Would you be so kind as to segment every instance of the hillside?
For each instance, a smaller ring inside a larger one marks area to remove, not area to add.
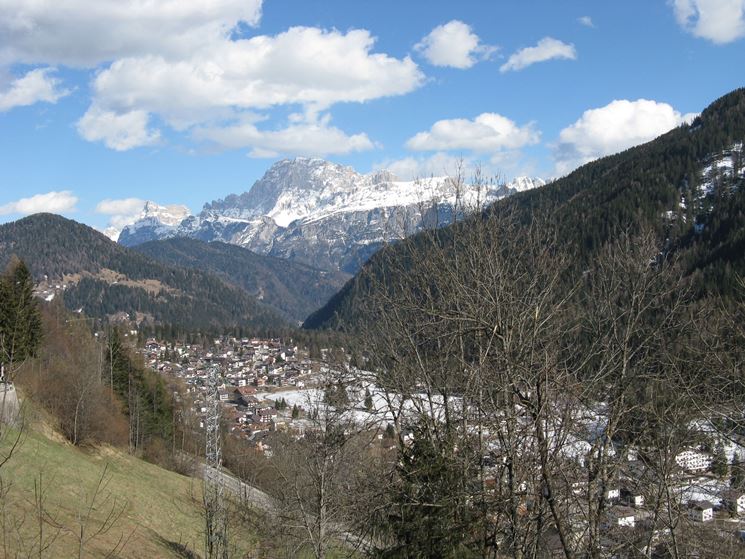
[[[78,534],[100,480],[104,479],[85,525],[85,535],[91,537],[113,510],[112,528],[92,538],[84,547],[84,556],[133,558],[148,557],[200,557],[203,546],[202,486],[201,481],[171,472],[110,447],[82,450],[71,445],[48,427],[37,425],[26,430],[21,444],[0,470],[4,488],[2,513],[5,529],[0,553],[5,557],[38,556],[38,509],[34,493],[41,487],[43,495],[43,513],[42,536],[44,544],[50,546],[41,554],[46,557],[72,557],[78,554]],[[233,542],[240,556],[256,545],[249,526],[235,526]],[[0,444],[4,454],[12,437],[6,437]]]
[[[312,312],[321,307],[350,277],[342,272],[327,272],[288,260],[257,254],[241,247],[216,241],[209,243],[187,238],[174,238],[158,241],[153,241],[133,247],[133,249],[165,264],[209,272],[241,288],[261,302],[271,307],[290,320],[301,321]]]
[[[20,220],[0,226],[0,267],[4,268],[14,254],[26,262],[36,281],[40,281],[56,295],[61,292],[67,308],[84,312],[87,316],[101,318],[127,313],[129,319],[152,324],[175,325],[185,329],[220,329],[228,327],[263,328],[282,326],[284,322],[276,314],[242,290],[206,272],[170,266],[119,245],[92,228],[53,214],[37,214]],[[65,287],[54,290],[57,285]]]
[[[679,257],[700,297],[717,291],[727,295],[734,287],[736,273],[745,274],[745,172],[743,152],[745,137],[745,89],[738,89],[714,102],[690,125],[683,125],[648,143],[588,164],[549,185],[512,196],[494,203],[487,211],[514,217],[522,227],[515,235],[526,234],[531,224],[539,223],[556,231],[556,242],[573,255],[576,273],[580,272],[604,244],[621,233],[652,229],[668,251]],[[353,326],[358,309],[365,306],[366,275],[379,275],[387,258],[397,258],[397,248],[393,246],[374,256],[357,276],[323,307],[304,322],[307,328],[333,328],[345,324]]]

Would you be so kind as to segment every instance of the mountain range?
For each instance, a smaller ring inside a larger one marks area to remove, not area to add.
[[[453,211],[465,211],[489,204],[511,194],[543,186],[545,181],[538,178],[520,177],[507,184],[491,181],[469,184],[457,178],[435,177],[413,181],[402,181],[386,170],[362,175],[352,168],[319,159],[297,158],[277,162],[245,193],[232,195],[207,203],[198,215],[185,217],[178,225],[172,218],[175,212],[148,211],[132,224],[123,228],[117,240],[125,246],[133,246],[152,240],[176,237],[185,237],[208,241],[219,241],[247,248],[257,253],[286,259],[323,269],[353,273],[385,243],[403,238],[428,226],[448,224],[453,218]]]

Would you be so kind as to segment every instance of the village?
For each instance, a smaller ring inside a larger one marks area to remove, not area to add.
[[[222,381],[218,391],[222,409],[221,415],[231,434],[245,440],[261,452],[271,456],[271,447],[267,440],[270,433],[282,431],[299,436],[318,425],[308,419],[308,411],[325,397],[322,386],[331,370],[328,357],[331,350],[321,349],[319,357],[311,358],[308,350],[278,339],[243,338],[226,337],[213,340],[213,345],[207,350],[202,344],[170,343],[149,339],[139,351],[150,368],[181,383],[184,389],[183,394],[177,393],[176,398],[186,398],[186,406],[202,429],[208,401],[207,377],[211,369],[216,368]],[[367,410],[361,409],[356,412],[360,415],[370,415],[372,406],[368,395]]]
[[[216,367],[222,380],[219,391],[223,419],[232,435],[243,439],[268,458],[272,456],[271,433],[284,432],[297,436],[318,427],[307,412],[324,398],[323,383],[331,369],[328,350],[322,349],[317,357],[311,358],[307,350],[279,339],[223,337],[215,340],[207,350],[202,344],[172,343],[149,338],[140,350],[147,365],[161,374],[181,380],[192,413],[201,429],[207,408],[207,375]],[[743,471],[744,446],[731,441],[716,440],[706,445],[682,450],[676,454],[672,465],[674,484],[671,488],[691,525],[699,530],[733,534],[745,542],[745,481]],[[620,447],[611,454],[618,469],[613,484],[604,488],[606,506],[603,528],[609,543],[633,539],[641,542],[648,536],[646,528],[653,514],[654,504],[647,502],[645,486],[652,474],[645,449]],[[382,439],[391,426],[386,421],[383,399],[374,386],[368,384],[363,405],[352,411],[362,424],[377,425]],[[575,437],[567,448],[566,458],[579,473],[586,467],[582,453],[591,446],[585,441]],[[586,475],[577,474],[567,487],[579,504],[585,499],[587,490]],[[494,484],[499,465],[496,452],[482,458],[488,487]],[[578,505],[576,531],[581,532],[582,505]],[[392,436],[387,434],[388,447],[393,445]],[[653,534],[654,542],[665,534]]]

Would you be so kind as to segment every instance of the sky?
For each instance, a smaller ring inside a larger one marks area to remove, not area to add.
[[[0,0],[0,223],[41,211],[58,213],[101,229],[131,221],[147,199],[160,204],[183,204],[196,213],[207,202],[247,190],[278,159],[297,156],[320,157],[368,172],[386,167],[403,179],[455,173],[460,162],[468,174],[478,167],[486,175],[508,180],[519,175],[558,177],[594,159],[649,140],[689,120],[717,98],[743,85],[745,53],[745,0],[629,0],[620,3],[591,0],[490,0],[375,0]]]

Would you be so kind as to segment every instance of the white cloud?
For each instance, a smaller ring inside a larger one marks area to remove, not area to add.
[[[540,138],[540,132],[536,130],[534,124],[530,123],[524,126],[519,126],[513,121],[501,115],[494,113],[483,113],[472,120],[466,119],[448,119],[435,122],[428,131],[418,133],[406,142],[407,148],[418,151],[471,150],[477,152],[494,152],[506,149],[515,149],[538,142]]]
[[[400,60],[384,54],[371,52],[375,40],[367,30],[352,30],[345,33],[305,27],[295,27],[275,36],[259,36],[237,41],[221,41],[189,58],[171,62],[160,55],[120,59],[98,75],[94,82],[95,99],[104,106],[119,111],[138,109],[158,114],[174,125],[190,126],[194,120],[224,116],[231,109],[264,109],[278,105],[299,104],[317,111],[340,102],[363,102],[383,97],[405,94],[419,87],[425,77],[409,57]]]
[[[194,138],[211,141],[228,148],[251,148],[249,155],[256,158],[273,158],[283,155],[327,156],[332,154],[336,155],[372,149],[374,144],[365,133],[348,135],[339,129],[329,125],[329,118],[327,114],[323,118],[309,122],[294,123],[285,128],[274,130],[259,130],[253,122],[249,121],[223,127],[199,128],[194,131]]]
[[[128,215],[139,214],[142,210],[146,202],[147,201],[137,198],[128,198],[124,199],[105,199],[98,203],[95,209],[96,213],[107,215]]]
[[[361,103],[376,99],[409,93],[424,84],[425,76],[411,57],[398,58],[374,51],[375,38],[365,29],[342,31],[297,26],[275,35],[256,35],[242,39],[243,24],[256,25],[261,17],[261,0],[36,0],[0,0],[0,27],[0,67],[15,64],[60,64],[97,69],[90,88],[93,94],[88,111],[76,122],[79,135],[90,141],[100,141],[113,150],[124,150],[157,143],[166,128],[188,133],[199,129],[208,130],[215,138],[240,143],[236,138],[248,136],[254,155],[275,153],[281,141],[293,142],[304,135],[312,141],[320,137],[326,144],[317,149],[332,153],[369,148],[372,143],[364,134],[348,134],[336,128],[310,124],[336,103]],[[303,115],[286,130],[260,131],[245,125],[245,114],[253,112],[257,121],[267,117],[266,110],[281,106]],[[336,151],[328,146],[333,140],[342,143]],[[311,144],[303,152],[315,149]]]
[[[460,157],[441,152],[425,157],[414,157],[410,156],[394,160],[388,159],[374,165],[374,169],[385,169],[404,180],[411,180],[433,176],[455,176],[459,169],[471,169],[475,166],[472,157]]]
[[[27,198],[23,198],[13,202],[0,206],[0,215],[18,214],[27,215],[42,212],[58,213],[74,211],[79,198],[70,191],[52,191],[47,193],[35,195]]]
[[[110,216],[108,223],[108,227],[103,230],[104,234],[113,240],[118,240],[119,234],[124,227],[134,222],[141,217],[146,201],[138,198],[127,198],[123,199],[105,199],[98,203],[95,209],[96,213]]]
[[[413,48],[421,53],[427,61],[436,66],[457,68],[464,69],[472,67],[480,59],[487,59],[496,51],[496,47],[482,44],[479,37],[473,32],[470,26],[460,20],[453,20],[445,24],[436,27]]]
[[[595,26],[590,16],[582,16],[578,18],[578,22],[582,25],[590,28],[594,28]]]
[[[147,112],[140,110],[132,110],[121,113],[103,109],[94,103],[77,123],[77,130],[83,138],[92,142],[101,141],[108,147],[117,151],[125,151],[133,148],[155,144],[159,141],[160,131],[148,129],[149,117]]]
[[[718,44],[729,43],[745,36],[745,0],[670,0],[677,21],[679,25],[697,37],[707,39]]]
[[[565,59],[574,60],[577,56],[575,47],[571,44],[568,44],[551,37],[544,37],[538,42],[536,46],[523,48],[512,54],[504,65],[500,66],[500,72],[515,71],[523,69],[533,64],[546,61],[553,59]]]
[[[139,56],[155,52],[167,57],[179,57],[198,51],[220,39],[227,38],[240,21],[255,26],[261,18],[261,0],[94,0],[0,0],[0,45],[0,64],[21,63],[61,64],[80,67],[93,67],[101,63],[124,57]]]
[[[195,137],[212,140],[229,147],[252,147],[254,156],[267,156],[276,153],[345,153],[370,148],[373,144],[364,134],[348,135],[338,129],[314,122],[320,112],[339,102],[363,102],[382,97],[405,94],[417,88],[425,78],[411,58],[397,59],[384,54],[371,52],[375,41],[367,30],[351,30],[345,33],[305,27],[295,27],[275,36],[259,36],[237,41],[219,41],[189,57],[174,61],[157,55],[117,60],[94,79],[94,103],[78,125],[82,136],[90,140],[104,140],[109,147],[119,150],[157,142],[159,132],[147,130],[149,117],[156,115],[176,130],[195,128]],[[300,105],[305,113],[297,119],[306,121],[280,131],[259,131],[254,123],[264,117],[252,111],[287,105]]]
[[[0,93],[0,112],[6,111],[15,107],[32,105],[38,102],[56,103],[61,98],[69,94],[69,90],[60,88],[60,80],[52,76],[54,69],[50,68],[40,68],[28,72],[23,76],[12,81],[7,89]]]
[[[697,115],[691,114],[682,115],[668,104],[644,99],[634,101],[624,100],[615,100],[603,107],[587,110],[577,121],[560,132],[558,143],[554,147],[554,155],[556,162],[556,172],[562,175],[583,164],[606,155],[616,153],[633,146],[649,141],[683,123],[689,122]]]

